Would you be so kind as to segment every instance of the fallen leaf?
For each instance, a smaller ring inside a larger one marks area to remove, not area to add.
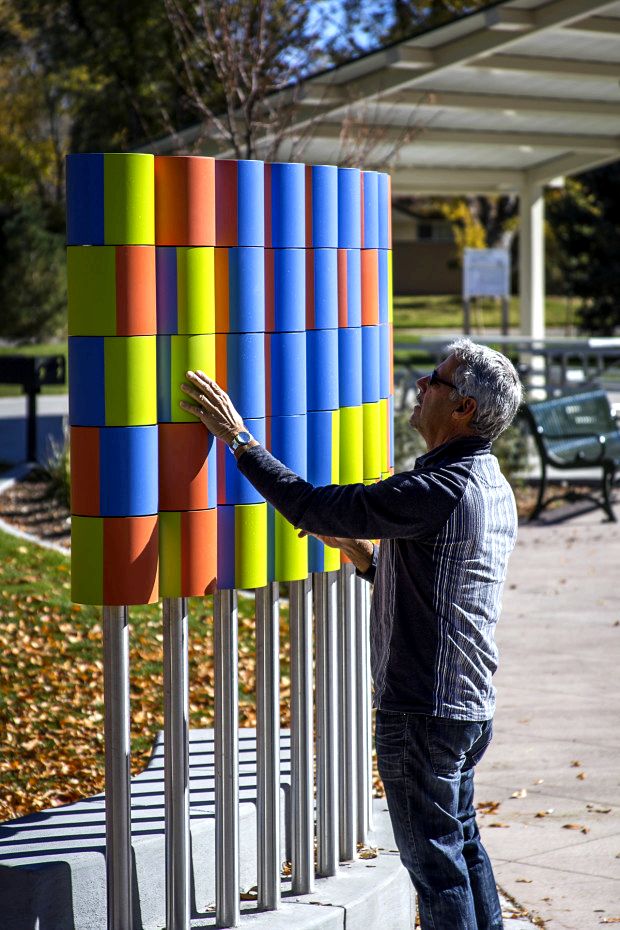
[[[500,822],[494,822],[490,824],[487,826],[494,828],[508,828],[510,825],[506,823]]]
[[[365,846],[361,845],[363,846],[358,846],[358,857],[361,859],[373,859],[378,857],[378,849],[375,847]]]
[[[581,772],[577,774],[576,778],[579,780],[585,780],[587,777],[587,773],[583,772]]]
[[[601,918],[600,922],[601,924],[605,924],[620,923],[620,917],[604,917],[606,918]]]
[[[585,826],[581,828],[581,832],[584,834],[586,834],[590,832],[590,828],[586,826]]]
[[[502,802],[494,800],[492,801],[486,801],[480,802],[476,805],[476,809],[483,814],[488,814],[495,813],[499,808]]]
[[[576,830],[581,830],[583,829],[583,825],[574,823],[563,824],[563,829]]]
[[[536,818],[543,818],[553,813],[555,809],[551,808],[544,810],[538,811],[535,815]]]
[[[515,881],[518,883],[532,883],[533,880],[526,878],[517,878]]]
[[[586,804],[587,809],[593,812],[606,814],[611,812],[612,808],[608,808],[598,807],[592,804]]]
[[[572,768],[573,767],[580,767],[582,763],[578,760],[572,760],[570,764]]]
[[[511,794],[511,798],[516,799],[522,799],[526,797],[527,797],[527,789],[523,788],[516,791]]]
[[[534,783],[535,785],[539,785],[544,783],[544,779],[540,778],[541,779],[537,779]]]

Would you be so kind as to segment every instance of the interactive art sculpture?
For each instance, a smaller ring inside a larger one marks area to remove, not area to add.
[[[292,581],[340,567],[340,553],[312,539],[299,539],[295,530],[267,504],[237,470],[233,456],[179,405],[185,370],[198,368],[215,378],[229,393],[252,433],[280,460],[314,484],[372,482],[392,473],[392,412],[390,177],[358,169],[140,154],[83,154],[69,156],[67,169],[70,397],[72,484],[72,588],[74,601],[94,604],[131,605],[225,589],[261,587],[272,581]]]

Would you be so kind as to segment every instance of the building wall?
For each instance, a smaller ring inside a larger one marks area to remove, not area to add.
[[[393,245],[394,279],[394,294],[402,295],[460,294],[462,289],[461,282],[462,275],[461,268],[454,265],[456,254],[454,243],[439,241],[396,241]]]

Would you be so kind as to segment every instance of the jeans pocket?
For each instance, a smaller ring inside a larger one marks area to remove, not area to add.
[[[477,765],[487,751],[493,736],[493,720],[487,720],[482,725],[482,732],[478,740],[472,746],[468,762],[473,766]]]
[[[377,711],[375,723],[375,743],[379,773],[382,780],[398,779],[404,776],[404,765],[407,719],[404,713]]]
[[[460,721],[437,717],[428,717],[426,721],[427,745],[431,766],[435,775],[452,778],[460,772],[465,762],[467,754],[482,734],[482,724],[471,721]]]

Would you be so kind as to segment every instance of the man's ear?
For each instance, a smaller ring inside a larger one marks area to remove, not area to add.
[[[462,426],[468,426],[475,415],[477,407],[477,401],[471,397],[462,397],[458,406],[452,413],[452,417],[456,419]]]

